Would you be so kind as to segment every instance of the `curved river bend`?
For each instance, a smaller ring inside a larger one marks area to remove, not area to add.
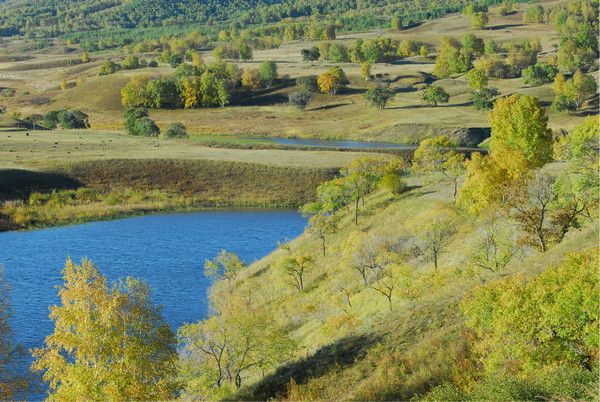
[[[68,256],[77,262],[84,257],[89,258],[109,280],[114,281],[121,277],[132,276],[144,279],[152,287],[154,303],[163,305],[163,314],[175,331],[183,323],[197,321],[205,316],[208,308],[206,294],[210,281],[203,277],[203,263],[224,249],[238,253],[243,260],[249,263],[266,255],[276,248],[278,242],[292,239],[303,232],[305,221],[297,212],[289,210],[227,210],[147,216],[32,231],[0,233],[0,264],[4,266],[5,280],[12,286],[13,324],[16,340],[28,349],[40,345],[54,327],[48,318],[48,306],[59,303],[56,286],[62,283],[61,271]]]

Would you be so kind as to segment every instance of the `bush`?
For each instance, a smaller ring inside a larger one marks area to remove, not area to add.
[[[128,134],[136,136],[142,136],[157,137],[160,133],[160,131],[153,120],[149,118],[147,108],[129,108],[124,111],[124,116],[125,120],[124,125]]]
[[[140,68],[140,61],[138,57],[132,55],[128,55],[123,62],[123,68],[127,70],[135,69]]]
[[[314,75],[309,75],[311,76],[306,76],[300,77],[296,79],[296,84],[303,90],[307,92],[313,93],[317,92],[319,88],[318,89],[317,77]]]
[[[311,94],[306,91],[291,92],[289,96],[288,95],[289,104],[301,110],[305,110],[311,98]]]
[[[188,138],[189,136],[186,128],[182,123],[176,122],[171,124],[164,134],[164,137],[169,138]]]
[[[450,95],[441,87],[435,85],[431,85],[424,91],[423,99],[427,102],[436,106],[440,103],[448,103]]]
[[[302,48],[301,53],[303,60],[304,61],[318,61],[321,55],[318,47],[317,46],[313,46],[313,47],[307,49],[303,49]]]
[[[135,131],[139,136],[156,137],[160,134],[160,130],[153,120],[148,117],[143,117],[135,121]]]
[[[494,98],[499,95],[499,91],[495,88],[484,88],[474,92],[470,95],[469,99],[473,104],[474,108],[478,110],[490,110],[493,108]]]
[[[101,76],[113,74],[121,68],[121,66],[114,62],[110,60],[105,60],[102,65],[100,69],[99,74]]]
[[[90,127],[89,122],[89,116],[86,114],[78,110],[71,111],[67,110],[61,110],[57,116],[58,120],[58,124],[61,128],[66,129],[85,129]]]
[[[541,84],[549,83],[553,81],[558,71],[556,67],[546,63],[538,63],[528,67],[522,71],[522,76],[525,84],[536,86],[543,85]]]

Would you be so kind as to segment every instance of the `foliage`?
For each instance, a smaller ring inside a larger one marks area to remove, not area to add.
[[[227,280],[229,287],[237,277],[241,270],[243,270],[246,266],[235,253],[229,252],[222,250],[216,257],[211,260],[206,260],[204,264],[204,275],[215,280]]]
[[[308,76],[303,76],[299,77],[296,79],[296,83],[301,89],[302,90],[310,93],[314,93],[318,91],[319,91],[319,89],[317,81],[317,77],[314,75],[310,75]]]
[[[582,73],[578,68],[570,80],[565,80],[563,75],[561,74],[556,75],[554,84],[555,98],[553,104],[553,108],[558,111],[577,109],[582,105],[583,101],[596,94],[598,87],[595,79],[590,75]]]
[[[178,386],[176,382],[177,366],[176,338],[162,317],[160,309],[152,305],[148,286],[142,282],[132,278],[111,287],[90,261],[84,260],[78,266],[68,259],[63,272],[65,284],[58,289],[62,305],[51,307],[50,317],[55,323],[54,332],[47,337],[44,347],[33,350],[34,362],[31,369],[42,372],[44,379],[50,385],[50,399],[62,400],[67,399],[173,399]]]
[[[597,250],[592,249],[567,256],[559,266],[549,268],[537,276],[526,280],[518,277],[496,281],[476,289],[473,296],[463,302],[463,310],[467,316],[469,325],[477,334],[475,350],[481,357],[485,370],[490,373],[527,374],[555,366],[588,369],[597,363],[595,357],[598,351],[598,301]]]
[[[311,94],[307,91],[300,91],[296,92],[293,92],[288,95],[289,104],[295,107],[300,110],[305,110],[311,99]]]
[[[182,373],[183,377],[187,381],[186,396],[206,399],[225,398],[241,387],[245,378],[253,373],[260,373],[287,360],[296,345],[279,327],[269,324],[270,320],[266,313],[239,296],[232,298],[216,311],[214,315],[198,323],[184,325],[179,331]]]
[[[100,76],[109,75],[114,73],[119,70],[120,70],[121,66],[111,60],[105,60],[101,66],[100,69],[99,74]]]
[[[321,56],[319,49],[317,46],[313,46],[313,47],[301,50],[301,54],[303,61],[307,62],[308,61],[318,61]]]
[[[474,68],[469,71],[466,76],[467,81],[472,89],[477,90],[481,90],[487,87],[488,81],[488,76],[484,70],[478,68]]]
[[[440,136],[433,138],[423,139],[414,153],[412,168],[414,172],[430,175],[441,175],[445,181],[452,183],[454,188],[453,199],[455,202],[458,190],[458,180],[465,173],[464,160],[464,155],[453,150],[454,146],[446,136]]]
[[[324,93],[336,94],[341,86],[347,83],[348,81],[344,72],[341,68],[337,67],[331,67],[328,71],[322,74],[317,77],[317,83],[321,92]]]
[[[434,85],[430,85],[423,93],[423,98],[427,103],[432,104],[437,108],[438,103],[448,103],[450,96],[442,87]]]
[[[173,122],[164,133],[164,137],[167,138],[185,138],[189,137],[188,133],[185,126],[181,123],[177,122]]]
[[[273,61],[264,61],[259,65],[258,74],[261,81],[266,87],[270,87],[274,84],[278,77],[277,64]]]
[[[155,137],[159,135],[160,131],[154,122],[149,118],[147,109],[143,108],[129,108],[125,110],[123,115],[125,120],[124,125],[128,134],[136,136],[146,136]]]
[[[438,77],[445,78],[453,74],[466,72],[471,67],[472,61],[472,52],[463,49],[462,45],[456,38],[448,37],[443,37],[440,43],[435,63],[434,74]]]
[[[537,63],[537,64],[527,67],[522,73],[524,83],[530,85],[536,86],[552,82],[558,71],[555,67],[549,64],[545,63]]]
[[[386,105],[395,95],[394,91],[386,87],[380,86],[376,86],[378,87],[371,88],[366,91],[364,96],[367,102],[368,103],[380,109],[384,109]]]
[[[499,91],[495,88],[484,88],[477,91],[473,91],[469,97],[469,101],[473,103],[473,107],[478,110],[491,110],[493,107],[495,98],[499,95]]]
[[[496,100],[489,118],[492,132],[490,147],[491,154],[498,156],[498,161],[505,159],[499,155],[515,150],[524,158],[529,168],[539,167],[551,160],[552,140],[551,132],[547,125],[548,119],[543,108],[537,99],[529,96],[515,94]],[[510,161],[504,162],[510,167]]]

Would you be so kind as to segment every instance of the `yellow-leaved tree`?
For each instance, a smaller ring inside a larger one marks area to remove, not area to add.
[[[177,378],[177,365],[176,338],[161,314],[160,308],[152,305],[148,285],[131,277],[111,287],[90,260],[83,260],[79,266],[68,259],[63,272],[65,283],[58,289],[62,305],[50,307],[50,317],[55,323],[54,332],[46,338],[44,346],[33,350],[34,362],[31,370],[43,372],[43,378],[49,385],[49,400],[165,400],[174,398],[178,387]]]

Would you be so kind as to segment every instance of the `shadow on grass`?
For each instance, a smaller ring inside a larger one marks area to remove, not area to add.
[[[285,398],[289,384],[292,379],[298,384],[303,384],[311,379],[320,377],[334,370],[339,370],[354,364],[356,360],[363,358],[369,348],[380,340],[380,336],[370,335],[361,335],[348,337],[321,348],[312,355],[297,361],[291,362],[279,368],[272,374],[265,377],[250,389],[243,390],[236,396],[242,400],[268,400],[274,398]]]
[[[524,24],[516,23],[518,24],[507,24],[492,26],[486,28],[486,30],[491,30],[491,31],[507,29],[512,28],[521,27],[526,25]]]
[[[39,172],[20,169],[0,169],[0,200],[6,200],[27,199],[32,192],[48,192],[54,190],[76,189],[82,186],[82,183],[64,174],[49,172]]]
[[[315,111],[322,111],[332,109],[343,106],[349,105],[352,103],[336,103],[334,104],[324,105],[324,106],[312,108],[306,110]]]
[[[439,104],[435,106],[428,104],[411,105],[405,106],[386,107],[386,109],[422,109],[429,108],[434,110],[437,109],[452,107],[460,107],[471,106],[473,102],[467,101],[469,102],[465,102],[456,104],[455,103],[451,104]]]

